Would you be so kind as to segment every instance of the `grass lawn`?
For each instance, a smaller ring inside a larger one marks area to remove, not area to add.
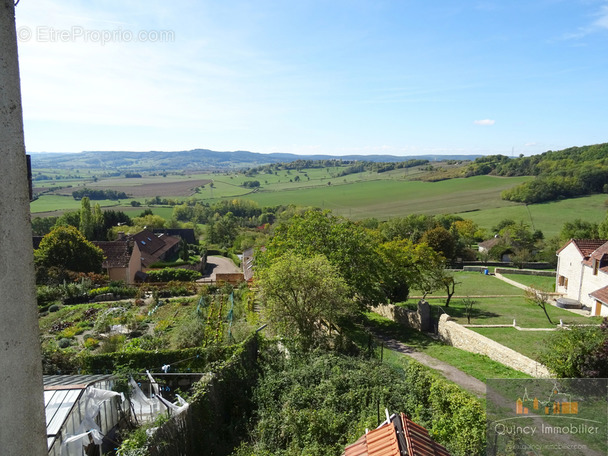
[[[539,356],[543,351],[546,345],[546,341],[555,336],[557,331],[519,331],[514,328],[469,328],[476,332],[504,345],[532,359],[539,360]]]
[[[526,301],[523,295],[519,297],[511,297],[491,298],[487,297],[475,298],[476,303],[473,308],[472,313],[471,324],[483,325],[496,324],[512,324],[515,319],[518,326],[525,328],[550,328],[556,326],[550,324],[542,310],[537,306]],[[569,311],[552,306],[548,306],[547,311],[553,322],[559,324],[560,319],[566,324],[596,324],[601,322],[600,317],[584,317]],[[467,324],[465,308],[461,298],[453,298],[449,308],[442,307],[458,324]]]
[[[529,376],[492,360],[486,356],[472,353],[441,343],[414,329],[408,328],[374,313],[366,313],[365,318],[365,325],[376,331],[380,332],[413,347],[417,350],[451,365],[484,382],[489,378],[529,378]],[[385,349],[384,358],[387,362],[395,364],[402,363],[403,358],[409,358],[405,355]]]
[[[440,313],[439,307],[453,318],[460,324],[467,324],[467,320],[463,298],[469,296],[476,301],[472,311],[471,324],[512,324],[515,318],[518,326],[528,328],[549,328],[554,326],[549,323],[543,311],[536,306],[527,302],[524,297],[524,291],[490,275],[487,276],[476,272],[455,272],[454,277],[457,282],[456,295],[452,299],[449,307],[444,307],[445,299],[427,299],[436,315]],[[598,317],[591,318],[578,315],[569,311],[552,306],[548,306],[548,312],[552,320],[558,324],[561,318],[565,324],[593,324],[601,322]],[[411,307],[417,303],[418,299],[413,298],[404,303],[399,304]],[[439,296],[445,295],[444,290],[434,293]],[[531,276],[522,275],[514,278],[518,279]],[[412,290],[410,295],[415,296],[418,291]],[[426,297],[432,298],[433,294]],[[554,279],[548,278],[538,278],[542,279]]]
[[[550,292],[554,291],[556,279],[553,277],[536,276],[519,274],[503,274],[504,277],[515,281],[529,287],[531,286],[541,290],[550,291]]]
[[[496,278],[490,275],[485,275],[478,272],[463,272],[454,272],[454,278],[457,283],[456,288],[456,296],[483,296],[488,295],[517,296],[523,294],[522,290]],[[431,299],[435,296],[445,296],[445,290],[441,289],[426,296]],[[411,296],[419,296],[423,294],[418,290],[413,289],[409,291]],[[410,299],[410,301],[416,303],[419,299]]]

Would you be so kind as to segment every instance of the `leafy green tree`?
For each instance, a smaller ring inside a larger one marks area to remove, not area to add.
[[[222,217],[217,217],[216,219],[208,221],[206,236],[207,242],[220,245],[227,248],[233,244],[238,234],[238,228],[236,219],[232,213],[229,212]]]
[[[49,268],[54,267],[62,270],[66,270],[78,272],[101,272],[101,266],[104,256],[102,250],[91,243],[74,227],[70,226],[59,226],[53,230],[43,238],[38,249],[34,251],[35,264],[39,267]]]
[[[598,224],[585,221],[581,219],[576,219],[573,221],[564,223],[560,232],[560,237],[563,242],[567,241],[571,239],[599,239],[598,228]]]
[[[394,218],[389,220],[381,225],[380,230],[384,238],[388,241],[398,239],[409,239],[415,243],[419,242],[423,234],[427,231],[436,227],[437,223],[432,216],[417,214],[412,214],[402,218]]]
[[[78,228],[80,224],[80,211],[72,211],[63,213],[58,219],[55,226],[73,226],[76,228]]]
[[[370,232],[350,221],[344,218],[332,215],[328,212],[310,210],[302,214],[297,214],[292,217],[289,223],[283,223],[276,228],[273,238],[266,244],[267,250],[255,260],[262,265],[268,265],[287,251],[292,251],[296,254],[309,257],[322,253],[337,269],[348,285],[353,298],[363,305],[369,305],[385,301],[385,297],[380,283],[382,279],[382,270],[378,266],[376,249],[380,241]]]
[[[94,227],[93,226],[93,218],[89,198],[85,196],[81,201],[80,217],[79,224],[79,230],[87,240],[92,240]]]
[[[271,325],[276,325],[281,334],[294,338],[298,345],[305,349],[323,345],[334,329],[338,327],[340,319],[350,315],[356,310],[356,306],[348,297],[348,286],[335,267],[322,255],[306,257],[287,251],[268,267],[260,270],[257,274],[257,285]]]
[[[93,206],[92,210],[93,240],[106,240],[107,238],[105,224],[105,220],[103,212],[98,202]]]
[[[445,258],[449,260],[453,259],[456,249],[456,241],[450,232],[446,229],[440,226],[439,226],[425,232],[420,240],[429,245],[434,250]]]
[[[35,217],[32,221],[32,229],[33,235],[38,236],[43,236],[49,233],[56,223],[59,217]]]
[[[152,214],[147,215],[133,218],[132,220],[134,225],[136,226],[138,231],[147,226],[147,229],[160,228],[164,228],[166,223],[165,219],[160,216]]]
[[[425,243],[415,244],[409,240],[400,239],[379,245],[377,266],[382,275],[381,280],[387,298],[395,302],[407,300],[410,288],[414,288],[426,291],[425,295],[441,286],[438,280],[431,280],[431,277],[442,276],[443,259]],[[432,269],[434,274],[429,273]]]
[[[598,237],[601,239],[608,239],[608,212],[604,220],[599,224],[598,229]]]
[[[471,246],[473,242],[479,238],[480,230],[479,226],[471,220],[458,220],[453,223],[453,226],[456,231],[465,244],[469,247]]]

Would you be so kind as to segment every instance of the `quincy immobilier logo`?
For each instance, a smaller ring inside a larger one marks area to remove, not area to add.
[[[493,379],[487,381],[487,454],[492,456],[545,455],[599,455],[604,456],[608,454],[608,379]]]

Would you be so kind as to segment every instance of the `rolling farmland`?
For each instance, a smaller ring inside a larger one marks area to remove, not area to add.
[[[145,205],[146,200],[157,196],[178,201],[193,200],[210,203],[223,199],[248,199],[256,202],[261,206],[293,205],[329,209],[336,213],[356,220],[371,217],[381,220],[414,213],[433,214],[456,214],[474,221],[488,230],[504,217],[523,221],[536,229],[541,229],[547,237],[558,233],[563,222],[579,218],[595,222],[603,221],[606,211],[604,194],[528,206],[503,200],[499,194],[504,190],[531,179],[531,177],[508,177],[481,176],[445,180],[437,182],[425,182],[417,180],[424,172],[422,168],[399,169],[383,173],[363,172],[339,176],[346,167],[338,167],[286,170],[249,176],[238,172],[155,175],[145,175],[141,178],[105,177],[92,181],[90,174],[80,179],[36,182],[37,190],[47,192],[30,204],[33,216],[59,215],[66,210],[77,210],[81,203],[71,197],[71,192],[84,186],[94,189],[111,189],[128,193],[129,199],[120,201],[106,200],[96,201],[101,207],[122,210],[132,215],[140,213],[144,208],[130,206],[133,200]],[[153,206],[154,212],[168,218],[172,211],[172,207]],[[261,187],[252,189],[243,186],[244,182],[257,180]]]

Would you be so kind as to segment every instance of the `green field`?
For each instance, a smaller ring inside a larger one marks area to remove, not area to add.
[[[461,212],[508,206],[514,204],[500,199],[500,192],[524,181],[529,178],[498,178],[486,176],[479,176],[466,179],[454,179],[431,183],[427,182],[386,179],[346,184],[326,186],[322,188],[274,191],[260,191],[247,197],[263,206],[270,206],[289,203],[298,205],[319,207],[332,210],[337,214],[357,219],[372,217],[383,219],[415,213],[435,214],[446,213],[453,213],[456,208]]]
[[[51,194],[47,195],[43,195],[39,198],[30,204],[30,209],[33,214],[44,212],[62,211],[69,210],[77,210],[81,208],[81,203],[79,200],[75,200],[72,196],[65,196]],[[107,200],[97,200],[92,203],[97,203],[102,207],[108,207],[119,208],[121,205],[119,201]]]
[[[249,199],[264,207],[291,204],[307,207],[318,207],[331,210],[336,214],[355,219],[374,217],[380,220],[417,213],[430,214],[455,214],[474,221],[489,231],[501,220],[507,218],[525,222],[535,229],[541,230],[547,238],[559,233],[563,223],[578,218],[594,222],[603,220],[606,213],[606,195],[596,195],[550,203],[526,205],[501,200],[500,192],[532,178],[528,177],[505,178],[489,176],[453,179],[436,182],[411,181],[424,173],[420,168],[400,169],[384,173],[364,172],[337,177],[346,167],[337,167],[278,171],[271,174],[263,173],[250,176],[238,172],[188,174],[146,175],[142,178],[106,177],[100,176],[95,183],[89,171],[79,173],[80,179],[75,179],[65,171],[42,170],[43,174],[60,178],[60,180],[34,181],[35,188],[51,190],[30,204],[32,213],[42,216],[57,215],[66,210],[77,210],[81,204],[70,196],[75,188],[86,186],[93,188],[122,189],[131,196],[125,201],[94,201],[102,206],[137,213],[139,209],[133,210],[129,201],[136,200],[144,205],[146,199],[156,196],[177,200],[194,199],[207,204],[223,199]],[[258,189],[245,188],[242,183],[256,179],[261,185]],[[196,181],[209,180],[212,184],[196,186]],[[52,190],[59,185],[65,188]]]
[[[554,202],[529,205],[518,204],[506,205],[500,208],[488,208],[482,211],[470,212],[457,211],[457,215],[471,220],[484,227],[493,227],[501,220],[508,218],[526,223],[536,230],[541,230],[547,239],[559,233],[564,222],[579,219],[596,223],[603,221],[606,216],[606,208],[607,195],[599,194]]]

